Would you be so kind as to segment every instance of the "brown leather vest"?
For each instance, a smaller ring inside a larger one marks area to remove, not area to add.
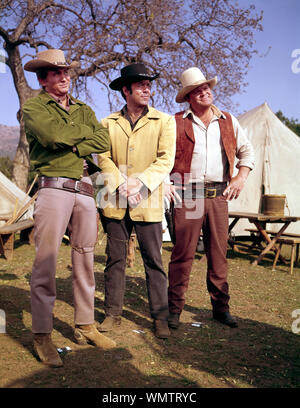
[[[174,166],[171,172],[171,179],[177,184],[187,184],[190,176],[190,170],[195,141],[194,136],[192,122],[189,116],[183,119],[184,110],[175,114],[177,131],[176,146],[176,153]],[[229,176],[232,177],[236,152],[236,140],[233,127],[231,115],[227,112],[223,112],[226,117],[226,120],[222,117],[218,120],[220,128],[221,138],[228,161],[229,165]]]

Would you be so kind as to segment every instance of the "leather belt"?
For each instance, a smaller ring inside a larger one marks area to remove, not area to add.
[[[200,183],[190,183],[186,185],[185,184],[185,189],[182,193],[183,200],[184,199],[209,198],[214,198],[222,195],[227,186],[227,182],[206,182],[202,183],[198,182]]]
[[[94,196],[94,191],[93,186],[87,183],[72,179],[68,178],[60,177],[50,177],[42,176],[38,178],[38,185],[39,189],[44,188],[51,188],[60,189],[71,192],[86,195],[92,197]]]

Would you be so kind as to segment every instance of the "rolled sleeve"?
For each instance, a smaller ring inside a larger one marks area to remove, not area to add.
[[[236,152],[236,156],[238,160],[236,167],[238,168],[243,167],[247,167],[252,170],[255,165],[255,154],[254,149],[246,134],[245,130],[241,126],[237,119],[231,114],[237,145]]]

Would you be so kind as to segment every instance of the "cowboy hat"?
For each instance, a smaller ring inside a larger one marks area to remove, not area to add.
[[[182,89],[178,92],[176,98],[176,102],[179,103],[185,102],[185,98],[188,93],[199,86],[208,83],[211,89],[212,88],[216,85],[217,81],[217,77],[216,76],[213,78],[209,80],[206,79],[200,69],[196,67],[192,67],[184,71],[181,76],[180,80],[182,85]]]
[[[121,76],[112,81],[109,85],[110,88],[114,90],[118,90],[120,91],[125,84],[134,82],[138,82],[144,80],[149,80],[151,81],[155,79],[159,76],[159,74],[155,74],[154,76],[149,75],[149,73],[146,67],[141,63],[136,63],[134,64],[128,65],[121,69]]]
[[[78,62],[72,62],[71,64],[67,64],[63,51],[58,49],[51,49],[43,51],[38,53],[36,58],[28,62],[24,66],[25,71],[35,72],[40,69],[45,68],[73,68],[78,65]]]

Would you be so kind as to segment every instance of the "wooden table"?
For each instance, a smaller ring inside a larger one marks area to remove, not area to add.
[[[292,222],[300,221],[300,217],[294,216],[271,216],[259,213],[235,212],[229,212],[229,218],[233,218],[233,220],[229,226],[229,233],[239,220],[240,219],[248,219],[249,222],[254,224],[259,232],[261,237],[267,244],[267,245],[262,251],[259,255],[252,263],[252,265],[257,265],[263,258],[266,254],[272,250],[274,250],[277,255],[278,249],[275,245],[277,241]],[[279,223],[283,225],[277,233],[272,237],[267,233],[266,228],[266,223]],[[280,254],[278,255],[282,258]]]

